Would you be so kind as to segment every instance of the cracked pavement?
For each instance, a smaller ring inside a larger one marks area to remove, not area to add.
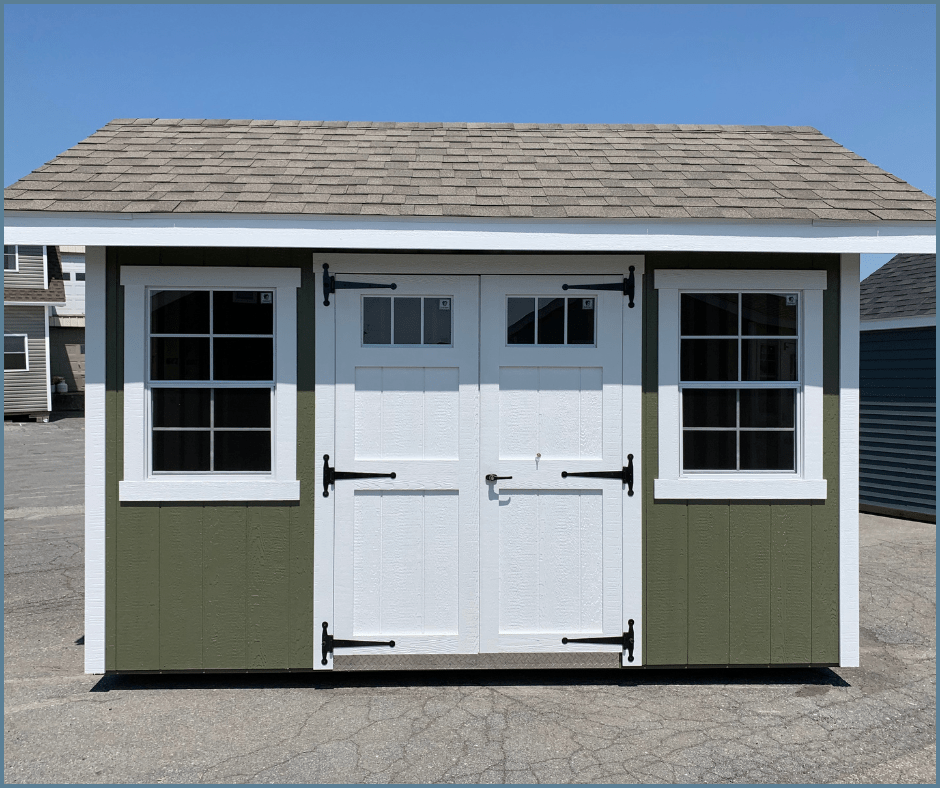
[[[23,783],[919,783],[935,783],[935,526],[865,515],[861,516],[861,668],[786,670],[515,671],[99,677],[82,674],[83,563],[82,462],[84,419],[70,416],[44,424],[5,422],[5,783]]]

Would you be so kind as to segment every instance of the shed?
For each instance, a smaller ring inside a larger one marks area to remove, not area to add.
[[[865,252],[935,253],[935,200],[808,127],[377,123],[134,119],[114,121],[4,191],[6,239],[86,246],[86,671],[91,672],[511,667],[858,665],[858,584],[859,254]]]
[[[860,299],[861,330],[860,353],[861,412],[860,417],[860,507],[863,512],[936,522],[936,260],[934,254],[899,254],[862,281]]]
[[[55,247],[41,244],[11,244],[4,247],[4,415],[29,416],[40,421],[47,421],[52,408],[49,322],[50,310],[65,303],[64,286],[59,252]]]

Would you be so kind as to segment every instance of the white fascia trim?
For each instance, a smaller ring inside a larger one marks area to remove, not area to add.
[[[28,301],[24,302],[12,301],[4,301],[4,306],[57,306],[64,305],[65,301],[57,301],[53,302],[47,301]]]
[[[84,669],[86,673],[100,674],[105,672],[105,498],[106,447],[105,436],[106,274],[105,251],[104,247],[89,247],[86,251],[86,281],[89,286],[86,300],[85,365],[85,492]]]
[[[840,366],[839,527],[839,589],[840,667],[858,667],[860,663],[859,546],[859,432],[860,406],[859,383],[860,345],[859,319],[860,311],[860,257],[856,254],[843,254],[841,258],[840,325]]]
[[[826,271],[716,269],[710,270],[661,269],[654,273],[654,288],[659,291],[658,328],[658,390],[659,478],[654,480],[654,498],[658,500],[694,499],[789,500],[826,500],[828,487],[823,475],[823,331],[822,326],[823,292],[827,287]],[[691,474],[683,477],[680,466],[680,444],[682,439],[680,427],[679,364],[680,346],[679,333],[680,293],[685,290],[711,292],[756,290],[761,291],[801,293],[803,320],[801,331],[803,374],[800,438],[801,477],[778,473],[714,474]]]
[[[127,266],[121,268],[121,283],[125,288],[124,362],[124,478],[119,484],[119,499],[123,501],[220,501],[247,500],[270,501],[299,500],[299,482],[296,475],[296,388],[297,366],[296,291],[301,283],[300,268],[195,267],[171,266]],[[146,404],[147,324],[146,292],[148,287],[231,287],[275,290],[275,396],[272,440],[274,463],[271,476],[260,477],[249,474],[177,475],[148,477],[147,448],[150,444],[149,421]]]
[[[4,213],[5,239],[17,244],[39,236],[56,245],[263,247],[285,247],[322,249],[559,251],[564,252],[604,251],[609,252],[640,251],[835,253],[936,253],[936,222],[854,222],[746,222],[715,220],[631,220],[487,219],[428,217],[376,217],[216,214],[99,214],[12,211]]]
[[[880,319],[861,320],[860,327],[860,331],[871,331],[937,327],[936,314],[907,317]]]

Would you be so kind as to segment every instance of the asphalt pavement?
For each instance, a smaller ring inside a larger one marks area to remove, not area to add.
[[[266,675],[87,676],[83,672],[83,418],[72,416],[45,424],[5,422],[4,780],[13,783],[936,783],[935,525],[863,515],[861,519],[861,669],[474,672]]]

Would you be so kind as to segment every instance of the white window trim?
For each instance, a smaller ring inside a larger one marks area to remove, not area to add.
[[[658,399],[659,477],[654,480],[654,497],[661,500],[680,499],[733,499],[742,500],[803,499],[824,500],[827,495],[827,483],[823,476],[823,364],[822,353],[823,291],[827,288],[826,271],[694,270],[656,270],[654,287],[659,291],[659,371]],[[680,337],[680,291],[710,292],[721,291],[795,292],[800,294],[802,305],[802,405],[797,429],[798,473],[722,472],[683,475],[680,465],[681,444],[679,386]]]
[[[206,268],[129,266],[121,268],[121,281],[125,293],[124,356],[124,480],[119,483],[119,500],[124,501],[270,501],[299,500],[299,484],[296,473],[296,391],[297,361],[296,290],[301,284],[300,269],[213,267]],[[271,474],[239,473],[148,475],[149,419],[145,381],[148,337],[146,291],[154,288],[227,287],[275,290],[275,402],[272,423],[273,466]]]
[[[24,351],[26,358],[26,365],[25,369],[7,369],[5,363],[6,351],[4,351],[4,373],[17,373],[28,372],[30,371],[29,364],[29,347],[28,345],[29,339],[27,334],[13,333],[5,333],[3,338],[15,336],[18,337],[23,337],[24,343]]]

